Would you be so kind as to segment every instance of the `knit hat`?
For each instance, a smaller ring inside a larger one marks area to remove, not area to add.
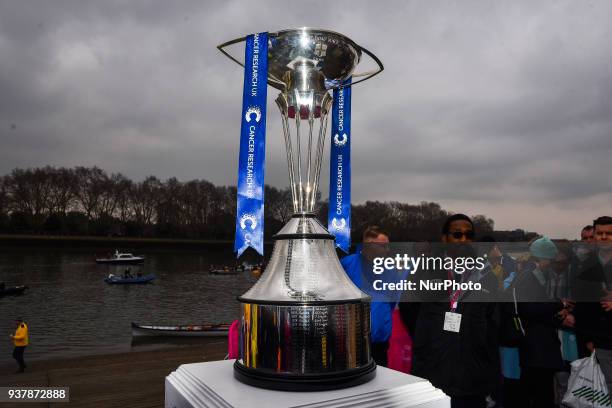
[[[544,236],[536,240],[530,245],[529,250],[531,255],[537,258],[544,259],[554,260],[558,254],[558,250],[555,244],[548,237]]]

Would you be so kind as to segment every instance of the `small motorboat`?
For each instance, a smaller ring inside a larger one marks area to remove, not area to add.
[[[136,256],[130,253],[120,253],[119,251],[115,251],[111,258],[97,258],[95,263],[102,264],[118,264],[122,265],[131,264],[139,264],[144,262],[145,258],[144,256]]]
[[[23,294],[28,287],[23,285],[8,287],[1,285],[0,288],[0,297],[5,296],[15,295],[19,295]]]
[[[155,279],[155,275],[151,274],[138,276],[127,275],[119,275],[109,274],[109,276],[103,280],[109,284],[142,284],[150,282]]]
[[[230,325],[231,324],[214,324],[194,325],[172,326],[162,326],[142,325],[132,322],[132,337],[143,336],[172,337],[176,336],[191,337],[227,337]]]

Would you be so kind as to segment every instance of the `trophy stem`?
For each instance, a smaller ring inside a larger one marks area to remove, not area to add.
[[[316,198],[316,193],[318,189],[320,178],[320,171],[322,163],[322,156],[324,148],[325,142],[325,137],[327,126],[327,120],[328,116],[327,115],[321,118],[321,125],[319,131],[319,135],[317,145],[317,152],[316,157],[314,178],[313,187],[313,194],[311,198],[310,209],[312,212],[314,209]]]
[[[311,195],[313,192],[313,187],[311,183],[311,169],[312,147],[312,142],[314,119],[314,112],[311,108],[309,115],[308,121],[309,127],[308,148],[307,163],[307,172],[306,195],[306,212],[312,212],[311,203]]]
[[[296,115],[296,139],[297,157],[297,161],[298,183],[299,181],[298,190],[298,208],[299,212],[304,212],[303,199],[303,194],[302,173],[301,156],[300,133],[300,119],[299,115]]]
[[[298,212],[297,193],[296,188],[294,167],[293,152],[288,121],[288,118],[284,115],[282,115],[283,132],[286,146],[288,167],[289,173],[290,184],[292,196],[292,201],[293,209],[294,213]]]
[[[282,121],[282,128],[286,149],[290,183],[294,213],[312,213],[315,207],[318,188],[320,180],[320,172],[322,164],[328,118],[333,99],[329,93],[325,92],[318,97],[320,101],[316,108],[312,108],[308,105],[301,105],[299,110],[294,106],[288,105],[288,94],[282,93],[275,99],[281,113]],[[290,119],[295,119],[295,141],[291,140],[292,136]],[[318,138],[315,128],[318,118]],[[308,134],[307,142],[300,139]],[[303,129],[303,123],[307,126],[308,130]],[[295,152],[293,148],[294,142],[296,147]]]

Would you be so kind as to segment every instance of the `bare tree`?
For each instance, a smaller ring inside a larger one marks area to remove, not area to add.
[[[484,235],[493,233],[494,228],[494,221],[490,218],[483,215],[477,215],[472,218],[476,230],[479,235]]]
[[[133,190],[133,182],[121,174],[119,173],[113,175],[113,193],[116,206],[115,211],[115,215],[121,223],[125,223],[131,220],[134,214],[132,210],[131,201],[131,194]]]
[[[117,190],[126,186],[120,186],[121,183],[124,183],[125,177],[120,174],[113,174],[109,177],[106,177],[101,181],[102,185],[99,203],[97,207],[96,216],[99,219],[106,217],[111,217],[114,215],[118,205],[117,194]]]
[[[0,176],[0,214],[6,214],[9,212],[10,198],[8,190],[8,176]]]
[[[267,185],[265,187],[265,209],[267,216],[277,220],[283,224],[289,220],[293,212],[292,209],[293,207],[291,202],[292,200],[291,192],[290,188],[280,189]]]
[[[135,219],[137,223],[143,226],[151,226],[156,219],[156,209],[159,199],[159,195],[162,190],[162,183],[154,176],[148,176],[145,180],[134,185],[132,193],[132,203]]]
[[[77,176],[73,170],[61,167],[60,169],[48,168],[49,174],[49,196],[48,205],[50,213],[65,215],[71,209],[74,204],[75,196],[75,187],[78,182]]]
[[[80,208],[90,220],[99,214],[102,197],[104,193],[104,189],[108,187],[108,176],[104,171],[97,167],[90,168],[80,167],[75,168],[76,183],[74,191],[75,197],[77,202],[80,206]]]
[[[50,193],[50,186],[47,168],[39,168],[35,169],[14,169],[11,174],[7,179],[7,189],[11,199],[13,210],[37,217],[43,216],[48,208],[48,204]]]
[[[159,227],[165,234],[174,235],[181,232],[184,223],[183,220],[183,211],[182,198],[184,194],[183,189],[183,185],[175,178],[171,178],[166,181],[159,193],[157,209],[157,222]]]

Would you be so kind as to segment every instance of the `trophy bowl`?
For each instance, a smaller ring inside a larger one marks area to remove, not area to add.
[[[306,62],[310,62],[322,74],[327,89],[337,86],[347,79],[354,70],[361,58],[361,49],[351,40],[341,34],[330,31],[314,29],[306,30],[284,30],[270,36],[268,52],[268,73],[269,77],[282,81],[290,71],[298,68]]]
[[[370,297],[357,288],[346,274],[337,257],[333,236],[317,220],[314,213],[328,119],[333,99],[330,91],[348,86],[348,81],[363,76],[352,84],[368,79],[382,71],[382,64],[373,54],[341,34],[325,30],[304,28],[267,33],[267,83],[281,91],[275,101],[281,114],[294,216],[274,237],[275,243],[271,258],[260,280],[238,299],[241,303],[241,327],[239,356],[234,365],[234,374],[240,381],[260,387],[286,390],[309,391],[348,387],[366,382],[375,377],[376,365],[371,356],[370,331]],[[380,66],[378,70],[361,74],[354,74],[364,52]],[[225,52],[225,47],[246,40],[240,37],[217,47],[228,57],[243,66],[242,62]]]

